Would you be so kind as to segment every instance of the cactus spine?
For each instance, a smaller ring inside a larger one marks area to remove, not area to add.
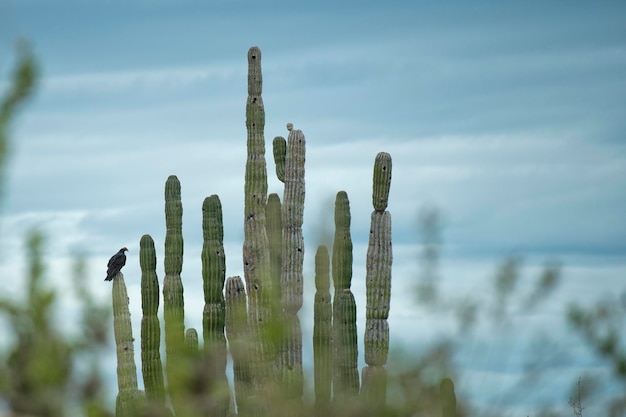
[[[358,357],[356,315],[356,305],[354,297],[350,289],[352,276],[352,243],[350,231],[350,210],[348,196],[344,190],[337,193],[335,204],[335,234],[333,247],[332,272],[335,293],[333,303],[333,389],[334,401],[339,405],[345,400],[350,400],[358,396],[359,390]]]
[[[387,378],[384,366],[387,360],[389,345],[389,334],[388,319],[390,303],[392,252],[391,239],[391,216],[386,210],[391,180],[391,158],[389,154],[382,152],[376,156],[374,167],[373,184],[373,202],[374,210],[371,216],[371,224],[366,267],[366,292],[367,296],[366,311],[366,326],[364,339],[365,359],[368,366],[363,369],[363,376],[362,398],[369,403],[369,408],[378,413],[384,412],[386,401],[386,382]]]
[[[114,323],[114,331],[117,350],[117,360],[118,394],[116,400],[116,416],[120,417],[135,416],[137,412],[138,389],[136,371],[134,359],[134,349],[128,297],[123,275],[120,271],[113,279],[112,296]]]
[[[147,400],[156,406],[165,407],[165,395],[162,366],[160,351],[160,325],[157,315],[159,303],[159,286],[156,271],[156,253],[153,239],[148,235],[143,235],[140,241],[140,252],[139,257],[142,274],[141,279],[142,308],[143,314],[141,325],[141,344],[142,372]]]
[[[332,370],[331,361],[332,326],[332,311],[331,298],[329,290],[330,285],[329,268],[329,256],[327,246],[319,246],[316,253],[315,260],[315,278],[316,292],[314,302],[314,317],[313,340],[314,364],[315,410],[317,416],[324,416],[328,414],[328,408],[330,403]]]

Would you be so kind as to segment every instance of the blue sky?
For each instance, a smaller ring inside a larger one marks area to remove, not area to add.
[[[1,273],[18,273],[24,232],[38,224],[48,233],[51,279],[62,289],[68,288],[68,261],[77,249],[90,254],[93,286],[102,298],[110,295],[102,280],[107,258],[124,245],[131,249],[125,272],[137,334],[140,315],[138,241],[145,232],[154,237],[161,266],[164,234],[163,189],[167,175],[176,174],[181,181],[184,211],[186,315],[189,326],[199,327],[203,300],[191,297],[199,286],[202,199],[218,193],[224,208],[227,275],[241,275],[247,49],[255,44],[262,49],[267,145],[276,134],[286,136],[285,124],[290,121],[307,136],[307,189],[305,215],[305,277],[310,292],[316,245],[332,232],[332,201],[337,190],[346,190],[351,201],[355,247],[354,291],[364,316],[364,264],[371,208],[371,172],[375,155],[384,150],[393,156],[393,179],[389,207],[393,220],[394,274],[391,318],[392,343],[418,349],[453,330],[448,320],[415,306],[412,289],[419,274],[417,216],[420,207],[438,207],[443,218],[442,287],[450,296],[488,297],[496,266],[508,255],[522,256],[526,290],[545,261],[558,258],[564,265],[560,290],[534,319],[513,305],[515,331],[495,332],[484,324],[457,360],[466,372],[456,386],[477,407],[503,407],[512,412],[531,412],[544,403],[507,398],[502,387],[520,372],[521,350],[542,332],[562,334],[560,347],[573,353],[558,369],[557,387],[545,401],[566,411],[569,387],[583,371],[601,366],[564,327],[564,308],[570,300],[585,303],[623,290],[626,267],[626,186],[626,7],[620,2],[438,2],[363,2],[123,1],[0,1],[0,73],[3,83],[13,60],[15,39],[30,38],[43,70],[38,94],[14,126],[14,147],[3,210]],[[269,192],[282,192],[268,151]],[[310,299],[301,312],[307,341],[310,311]],[[491,396],[481,395],[474,386],[490,387]],[[527,398],[546,396],[539,390]]]

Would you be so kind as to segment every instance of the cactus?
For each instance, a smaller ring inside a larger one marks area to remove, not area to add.
[[[282,208],[280,199],[277,193],[273,193],[268,196],[268,200],[266,210],[266,226],[269,246],[270,268],[272,294],[270,296],[270,302],[272,306],[276,307],[280,306],[281,289],[280,284],[282,265],[282,245],[283,243]],[[276,314],[281,313],[281,311],[277,311]]]
[[[160,327],[157,315],[159,303],[159,286],[156,271],[156,254],[153,239],[148,235],[143,235],[140,241],[140,265],[142,273],[141,280],[142,307],[143,315],[141,325],[141,346],[142,372],[147,401],[152,402],[154,406],[165,406],[165,395],[162,366],[160,352]]]
[[[186,354],[190,357],[197,356],[198,354],[199,344],[198,340],[198,335],[197,331],[193,328],[189,328],[185,333],[185,350]]]
[[[245,177],[244,234],[243,256],[244,260],[244,273],[248,294],[249,312],[251,324],[257,326],[259,322],[264,321],[266,312],[262,300],[262,295],[269,277],[269,264],[268,241],[266,231],[265,210],[267,191],[267,178],[265,157],[264,130],[265,116],[262,98],[261,53],[257,47],[252,47],[248,52],[248,97],[246,107],[247,146],[248,157],[246,162]]]
[[[276,169],[276,173],[277,177],[281,182],[285,182],[285,161],[286,157],[287,143],[284,137],[280,136],[276,136],[273,141],[273,152]]]
[[[165,206],[166,228],[164,265],[165,275],[163,286],[164,308],[165,342],[167,359],[166,364],[166,372],[170,396],[175,410],[182,408],[182,394],[177,391],[183,386],[187,376],[187,368],[184,364],[184,310],[183,287],[181,278],[183,254],[182,215],[181,189],[179,179],[172,174],[166,181],[165,190]]]
[[[225,277],[225,256],[223,244],[223,227],[221,203],[217,194],[206,198],[203,204],[203,233],[204,241],[202,255],[202,271],[205,305],[203,313],[203,332],[205,357],[203,362],[209,371],[203,375],[207,389],[207,394],[214,397],[210,409],[205,411],[209,414],[219,416],[227,416],[230,402],[230,398],[226,373],[226,341],[224,333],[225,321],[225,303],[223,292]]]
[[[250,363],[250,350],[248,344],[248,337],[249,339],[246,305],[246,295],[243,282],[239,276],[227,278],[225,292],[226,314],[225,326],[231,354],[233,361],[234,387],[237,407],[239,411],[239,415],[246,416],[250,415],[250,397],[253,391],[252,388],[253,384]]]
[[[314,303],[314,318],[313,341],[314,363],[315,411],[317,416],[324,416],[328,414],[328,407],[330,403],[332,370],[331,365],[332,319],[332,308],[329,288],[330,284],[329,269],[329,256],[327,246],[319,246],[316,253],[315,260],[315,279],[316,291]]]
[[[303,304],[303,274],[304,244],[302,230],[305,190],[304,171],[306,140],[301,130],[291,130],[288,137],[284,171],[284,193],[282,209],[283,241],[282,249],[281,290],[282,307],[284,311],[284,335],[281,358],[281,366],[283,385],[287,388],[284,392],[290,401],[289,408],[294,409],[300,408],[303,389],[302,358],[302,334],[300,322],[297,314]]]
[[[384,413],[386,398],[386,382],[387,376],[384,367],[386,363],[389,349],[389,334],[388,319],[390,303],[392,252],[391,241],[391,215],[386,211],[391,179],[391,158],[389,154],[382,152],[376,156],[374,167],[372,200],[374,209],[371,215],[371,224],[366,266],[366,292],[367,296],[366,311],[366,326],[364,338],[365,361],[368,366],[363,369],[362,378],[362,398],[368,402],[368,408],[376,413]]]
[[[441,381],[440,388],[440,393],[442,409],[442,417],[456,417],[456,398],[454,390],[454,386],[453,382],[450,378],[446,378]]]
[[[352,242],[350,232],[350,209],[348,197],[344,190],[337,193],[335,204],[335,234],[333,247],[332,274],[335,291],[333,305],[333,387],[334,402],[338,403],[354,399],[359,393],[358,356],[356,315],[356,302],[350,289],[352,276]]]
[[[391,157],[387,152],[380,152],[376,157],[375,161],[373,179],[373,189],[372,198],[375,211],[382,212],[387,208],[391,181],[392,164]]]
[[[183,254],[181,185],[174,174],[168,178],[165,187],[165,206],[166,226],[163,293],[167,387],[164,387],[159,350],[160,334],[158,317],[159,291],[154,243],[148,234],[141,238],[140,262],[142,270],[142,371],[150,408],[159,405],[155,415],[166,415],[165,400],[167,390],[177,416],[208,415],[225,416],[233,412],[226,377],[226,338],[233,362],[235,400],[238,416],[287,415],[309,415],[303,407],[302,332],[298,313],[303,303],[303,273],[304,243],[302,232],[305,186],[305,139],[303,133],[288,123],[289,138],[276,137],[273,142],[277,176],[284,184],[283,203],[277,194],[267,195],[268,186],[265,155],[264,130],[265,116],[262,98],[261,51],[253,46],[248,52],[248,97],[246,106],[247,154],[245,173],[243,261],[245,284],[239,276],[226,278],[221,204],[218,195],[207,197],[202,205],[203,246],[201,259],[204,298],[203,323],[203,349],[198,349],[198,334],[193,328],[185,332],[183,288],[181,277]],[[369,412],[384,412],[387,376],[385,369],[389,345],[388,323],[391,277],[391,217],[386,210],[391,178],[391,157],[380,152],[374,165],[372,223],[367,258],[367,296],[365,338],[365,360],[368,366],[363,369],[363,386],[359,381],[356,312],[356,303],[351,288],[353,262],[350,205],[346,191],[337,192],[335,204],[335,231],[331,263],[327,247],[320,246],[316,254],[314,322],[313,339],[315,374],[315,415],[328,415],[332,404],[343,410],[361,397]],[[128,302],[121,274],[114,282],[114,305],[116,309],[116,341],[119,330],[118,355],[120,378],[119,415],[128,415],[139,406],[140,395],[137,389],[128,312]],[[329,268],[332,272],[334,295],[331,305]]]
[[[117,362],[118,394],[116,400],[116,416],[121,417],[127,416],[131,417],[136,415],[138,407],[137,401],[138,391],[136,368],[134,360],[134,349],[128,297],[123,275],[120,271],[113,280],[112,295],[114,322],[114,331],[117,350]]]

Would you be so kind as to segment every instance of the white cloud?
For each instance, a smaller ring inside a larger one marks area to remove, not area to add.
[[[202,83],[221,83],[230,81],[235,78],[245,76],[246,68],[239,65],[235,65],[231,63],[219,66],[209,65],[182,67],[175,67],[154,69],[116,70],[84,73],[51,75],[44,77],[41,82],[44,94],[73,93],[112,93],[130,90],[136,91],[162,89],[171,90],[192,88],[196,85]]]

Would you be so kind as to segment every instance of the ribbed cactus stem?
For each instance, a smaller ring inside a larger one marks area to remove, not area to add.
[[[365,408],[369,411],[369,415],[376,416],[382,416],[386,415],[385,411],[387,382],[387,372],[383,366],[374,366],[370,365],[363,368],[362,377],[362,381],[361,398]]]
[[[282,262],[282,244],[283,240],[282,219],[282,208],[280,199],[277,193],[273,193],[268,196],[268,200],[266,210],[266,225],[270,255],[270,269],[273,293],[271,294],[270,301],[274,307],[280,307],[280,302],[281,290],[280,285]],[[282,313],[281,310],[276,313]]]
[[[165,340],[167,358],[166,371],[169,392],[175,409],[183,408],[181,403],[183,394],[180,392],[187,378],[187,367],[184,360],[184,310],[183,287],[181,277],[183,253],[182,218],[183,211],[182,206],[180,181],[173,175],[167,179],[165,187],[165,207],[166,227],[164,264],[165,268],[165,275],[163,287],[164,306]]]
[[[198,350],[199,342],[198,335],[197,331],[193,328],[188,328],[185,333],[185,347],[187,354],[191,357],[198,355]]]
[[[373,177],[373,204],[375,211],[382,212],[387,208],[391,181],[392,163],[391,156],[385,152],[381,152],[376,156]]]
[[[372,197],[374,209],[371,215],[371,224],[369,242],[366,259],[366,326],[364,338],[365,362],[369,365],[363,369],[362,385],[362,398],[368,403],[367,407],[380,413],[384,412],[386,401],[386,386],[387,376],[384,366],[387,361],[389,346],[389,328],[387,319],[389,314],[390,304],[392,253],[391,230],[391,215],[386,210],[391,178],[391,155],[381,152],[376,157],[374,165],[373,186]]]
[[[182,270],[183,248],[182,225],[182,208],[180,183],[176,176],[171,175],[167,180],[165,187],[165,208],[166,222],[165,255],[164,262],[165,270],[164,287],[163,285],[165,329],[166,335],[166,348],[169,358],[170,352],[180,351],[184,343],[184,308],[183,287],[180,275]]]
[[[284,177],[285,173],[285,162],[287,146],[287,143],[284,137],[280,136],[276,136],[273,141],[273,152],[276,169],[276,173],[277,177],[281,182],[285,181]]]
[[[353,248],[350,231],[350,225],[351,219],[349,202],[347,194],[344,190],[337,193],[335,203],[335,231],[333,247],[332,266],[332,275],[335,292],[336,294],[344,289],[350,288],[352,276]]]
[[[392,249],[391,234],[391,216],[389,212],[385,211],[381,212],[373,211],[371,215],[371,225],[369,242],[366,259],[366,292],[367,296],[366,311],[366,317],[373,319],[388,319],[390,306],[391,286]]]
[[[319,246],[316,253],[315,260],[315,280],[316,292],[314,302],[314,321],[313,336],[314,370],[315,406],[316,416],[326,416],[328,413],[328,407],[330,403],[332,371],[331,357],[332,341],[332,313],[331,298],[329,290],[330,285],[329,256],[328,250],[326,246]]]
[[[442,417],[456,417],[456,399],[453,382],[450,378],[446,378],[441,381],[440,387],[440,393],[442,409]]]
[[[244,272],[248,294],[249,312],[250,320],[257,324],[266,319],[263,315],[262,294],[269,278],[269,258],[268,241],[266,231],[265,209],[267,196],[267,177],[265,155],[264,126],[265,116],[262,98],[261,53],[259,47],[252,47],[248,52],[248,97],[246,107],[247,146],[247,159],[245,173],[244,238],[243,252],[244,264]]]
[[[281,283],[283,307],[289,312],[293,314],[300,310],[303,302],[303,276],[304,242],[302,232],[305,192],[305,161],[306,143],[304,135],[301,130],[292,130],[288,135],[287,152],[285,166],[285,184],[282,211],[283,235],[283,250]]]
[[[242,279],[238,276],[227,278],[225,288],[226,318],[225,323],[226,331],[233,363],[234,385],[237,406],[240,416],[245,416],[250,415],[250,397],[252,393],[253,384],[251,371],[250,354],[251,348],[248,344],[249,340],[249,331],[247,319],[246,298],[245,288]]]
[[[114,328],[117,356],[117,363],[118,393],[116,401],[116,416],[120,417],[133,416],[137,414],[137,398],[138,388],[136,370],[134,359],[134,349],[128,297],[123,275],[120,271],[113,281],[112,296]]]
[[[350,288],[352,276],[352,243],[350,231],[350,209],[348,197],[344,190],[337,193],[335,204],[335,234],[333,247],[332,274],[335,290],[333,305],[333,387],[334,401],[338,403],[356,397],[359,392],[358,356],[356,314],[356,303]]]
[[[223,291],[225,279],[225,256],[223,244],[223,225],[221,204],[218,195],[213,195],[204,199],[203,208],[203,236],[204,240],[202,254],[202,271],[205,306],[203,318],[203,334],[205,346],[205,350],[212,351],[217,349],[223,357],[224,365],[226,360],[224,328],[225,320],[225,311]]]
[[[225,331],[225,302],[223,293],[225,278],[225,255],[223,243],[223,223],[221,202],[216,194],[204,199],[203,208],[203,231],[202,272],[205,304],[203,314],[203,328],[204,348],[207,371],[203,375],[207,395],[213,398],[206,412],[215,416],[227,416],[230,402],[228,383],[226,376],[226,363],[227,359]]]
[[[345,400],[349,400],[358,396],[359,392],[358,354],[357,339],[356,312],[356,303],[352,293],[349,289],[345,289],[338,293],[335,293],[333,305],[333,385],[334,402],[340,403]]]
[[[160,326],[157,314],[159,303],[159,285],[156,270],[156,255],[154,242],[150,235],[143,235],[140,241],[140,249],[139,258],[142,275],[141,280],[142,309],[143,313],[141,325],[141,346],[142,372],[146,396],[147,400],[156,406],[165,406],[165,393],[161,358],[160,353]]]
[[[270,301],[273,290],[271,286],[269,246],[266,230],[267,174],[266,168],[264,130],[265,116],[262,98],[261,53],[259,47],[251,47],[248,52],[248,97],[246,107],[247,147],[247,158],[245,171],[244,236],[243,252],[244,270],[248,299],[248,318],[251,326],[250,330],[256,340],[254,355],[252,360],[255,388],[260,389],[268,386],[268,381],[275,381],[276,341],[271,331],[273,321],[271,313],[272,309]]]

